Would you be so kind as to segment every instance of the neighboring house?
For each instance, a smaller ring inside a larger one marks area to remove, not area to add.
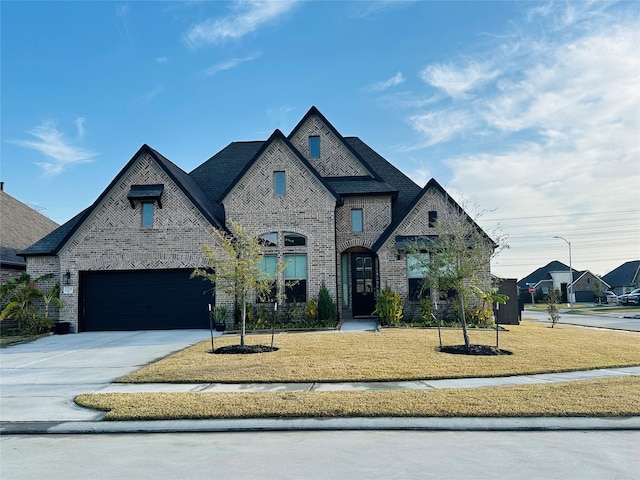
[[[598,302],[599,300],[606,291],[610,289],[610,285],[601,278],[586,269],[585,271],[574,273],[574,281],[571,287],[575,297],[575,302],[589,303],[590,302]]]
[[[25,259],[17,254],[58,227],[59,225],[32,208],[12,197],[4,191],[4,182],[0,182],[0,283],[5,283],[10,279],[19,277],[26,269]]]
[[[610,290],[614,292],[618,296],[640,287],[640,260],[626,262],[605,275],[601,278],[610,286]]]
[[[422,274],[412,255],[405,250],[408,239],[433,239],[436,218],[455,214],[474,222],[433,178],[422,189],[357,137],[343,137],[315,107],[311,108],[287,137],[278,129],[265,141],[233,142],[188,174],[153,149],[144,144],[89,208],[23,252],[30,272],[37,275],[53,271],[63,286],[60,320],[71,322],[77,330],[122,330],[164,328],[202,328],[208,326],[207,304],[212,302],[211,286],[200,278],[189,279],[193,269],[207,264],[202,248],[212,243],[211,228],[225,229],[230,218],[260,235],[265,245],[265,270],[280,259],[287,264],[280,281],[295,283],[286,289],[287,301],[305,302],[317,296],[323,281],[337,303],[341,318],[373,315],[377,292],[387,285],[407,298],[410,288]],[[215,303],[233,305],[233,299],[215,291]],[[484,275],[490,285],[489,258]]]
[[[602,294],[609,288],[609,284],[602,279],[587,270],[583,271],[572,270],[574,279],[570,280],[570,267],[558,261],[553,261],[543,267],[541,267],[522,279],[517,283],[519,294],[519,298],[530,304],[532,295],[528,289],[535,288],[534,298],[539,299],[545,297],[552,288],[561,292],[561,302],[568,302],[568,290],[573,292],[575,302],[593,302],[597,300],[598,288]]]

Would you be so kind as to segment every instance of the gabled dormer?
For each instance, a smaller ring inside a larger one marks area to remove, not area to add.
[[[371,177],[379,181],[378,176],[351,146],[345,142],[344,138],[320,112],[314,105],[291,132],[288,138],[291,143],[314,168],[324,177]]]

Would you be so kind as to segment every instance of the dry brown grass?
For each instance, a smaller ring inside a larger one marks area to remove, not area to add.
[[[145,367],[118,380],[122,382],[143,383],[167,382],[174,383],[228,382],[233,383],[262,382],[310,382],[399,380],[499,376],[640,365],[640,337],[636,334],[621,332],[610,332],[562,326],[551,329],[544,324],[524,321],[521,325],[508,327],[510,331],[500,332],[500,347],[512,351],[514,355],[487,357],[445,354],[437,351],[438,335],[436,329],[384,329],[380,332],[292,334],[281,334],[276,336],[275,346],[280,347],[277,352],[246,355],[210,355],[210,341],[205,341]],[[492,345],[495,341],[495,331],[470,331],[472,343]],[[462,342],[460,330],[447,330],[442,332],[444,345],[454,345]],[[270,335],[249,335],[246,343],[270,345]],[[238,343],[238,337],[226,336],[216,340],[216,347]]]
[[[108,411],[106,420],[143,420],[176,419],[297,417],[389,417],[418,416],[422,417],[481,416],[487,417],[566,416],[640,416],[640,376],[630,376],[621,378],[536,385],[464,389],[380,391],[257,393],[154,393],[81,395],[75,400],[82,406]]]

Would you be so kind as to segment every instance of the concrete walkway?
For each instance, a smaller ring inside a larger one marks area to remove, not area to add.
[[[94,390],[90,393],[124,393],[157,392],[206,392],[210,393],[231,392],[236,393],[259,392],[344,391],[385,390],[415,390],[454,388],[468,388],[539,384],[608,378],[631,375],[640,375],[640,366],[611,369],[603,369],[555,373],[509,376],[505,377],[469,378],[430,380],[368,382],[334,382],[328,383],[320,382],[298,383],[260,383],[240,384],[218,383],[175,384],[159,383],[139,384],[113,383],[102,388]]]

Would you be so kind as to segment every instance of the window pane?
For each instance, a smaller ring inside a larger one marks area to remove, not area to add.
[[[289,232],[285,232],[284,236],[284,240],[285,246],[306,246],[306,237],[300,234]]]
[[[362,232],[363,228],[363,213],[362,209],[353,209],[351,210],[352,232]]]
[[[413,300],[418,300],[421,298],[430,298],[430,290],[425,283],[425,280],[420,278],[409,279],[409,297]]]
[[[285,261],[285,272],[284,270],[285,279],[307,279],[307,262],[306,255],[285,255],[284,259]]]
[[[352,231],[355,232],[362,232],[362,209],[352,209],[351,213],[352,227]]]
[[[428,217],[429,227],[431,228],[435,227],[435,224],[437,220],[437,211],[429,211],[428,213]]]
[[[277,255],[265,255],[262,259],[259,268],[266,273],[269,278],[275,278],[276,274],[277,260]]]
[[[306,288],[307,284],[306,280],[298,280],[298,281],[285,284],[285,294],[287,302],[295,302],[302,303],[306,302],[307,298],[306,293]]]
[[[342,302],[343,306],[348,307],[349,303],[349,299],[348,290],[349,286],[348,273],[348,258],[347,254],[341,254],[341,266],[342,288]]]
[[[318,136],[312,136],[310,137],[309,138],[309,154],[310,158],[320,158],[320,137]]]
[[[407,278],[425,278],[428,273],[429,253],[417,253],[415,254],[407,254]]]
[[[284,195],[286,190],[285,185],[285,172],[281,171],[276,171],[278,172],[274,172],[274,191],[275,195]]]
[[[142,227],[153,227],[154,219],[154,203],[142,203]]]
[[[264,234],[260,236],[260,240],[262,245],[266,247],[272,247],[277,246],[277,238],[278,234],[275,232],[272,233]]]

